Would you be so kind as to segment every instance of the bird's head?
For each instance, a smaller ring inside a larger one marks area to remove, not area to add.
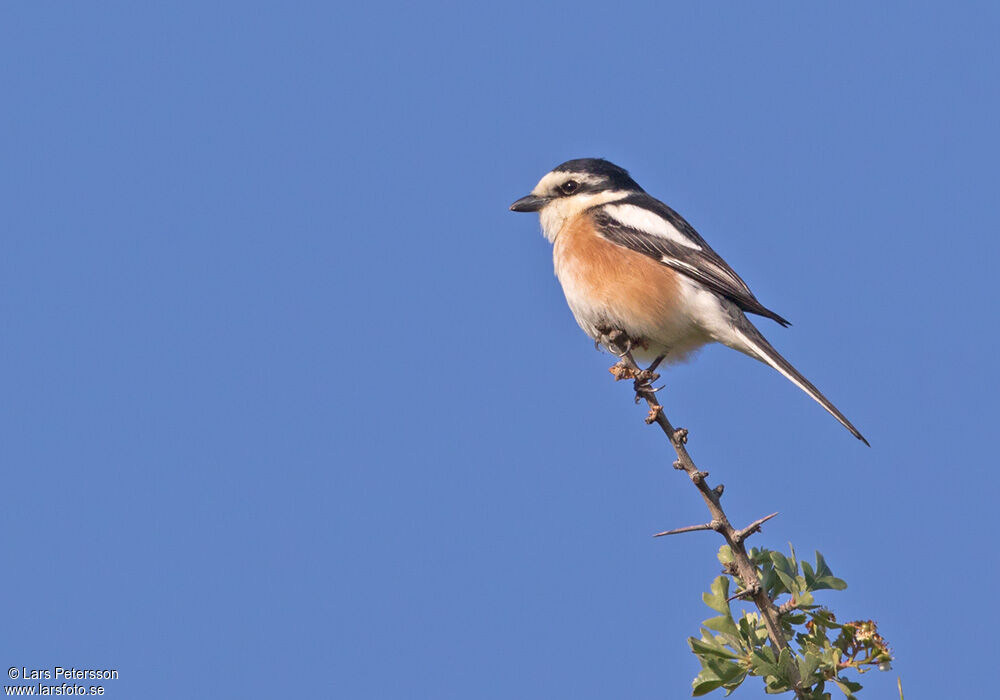
[[[598,205],[622,199],[634,193],[643,192],[642,188],[631,178],[626,170],[603,159],[585,158],[568,161],[558,166],[542,178],[530,194],[515,201],[510,207],[511,212],[536,212],[540,214],[543,232],[550,241],[554,240],[566,222],[585,210]]]
[[[603,159],[585,158],[568,161],[558,166],[543,177],[529,195],[519,199],[510,206],[510,211],[521,212],[539,212],[551,204],[571,199],[582,204],[591,202],[598,196],[613,192],[624,196],[632,192],[642,192],[642,190],[623,168]]]

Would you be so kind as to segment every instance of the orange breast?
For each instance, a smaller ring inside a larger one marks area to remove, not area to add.
[[[676,318],[680,301],[680,290],[676,272],[649,257],[606,240],[598,234],[590,215],[585,212],[567,223],[557,236],[554,245],[555,268],[574,313],[581,304],[593,307],[594,312],[607,316],[608,321],[626,324],[632,331],[641,333],[644,338],[655,340],[681,319]]]

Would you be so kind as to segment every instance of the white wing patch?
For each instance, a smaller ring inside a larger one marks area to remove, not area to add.
[[[664,238],[678,244],[694,250],[702,250],[700,246],[683,234],[667,220],[644,208],[631,204],[610,204],[603,207],[603,211],[623,226],[631,228]]]
[[[694,273],[700,272],[699,268],[694,265],[670,256],[665,255],[661,257],[661,262],[672,267],[680,267],[688,270]]]

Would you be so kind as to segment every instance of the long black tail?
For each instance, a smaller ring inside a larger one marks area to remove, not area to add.
[[[772,347],[759,331],[747,320],[740,329],[749,347],[742,351],[769,365],[778,371],[810,396],[832,415],[859,440],[869,447],[871,446],[865,438],[843,414],[809,381]]]

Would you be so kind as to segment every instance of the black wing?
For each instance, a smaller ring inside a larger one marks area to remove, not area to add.
[[[742,310],[772,319],[784,326],[791,325],[788,321],[759,302],[745,283],[681,216],[667,205],[644,193],[637,193],[595,208],[593,215],[601,235],[610,241],[648,256],[695,280],[733,302]],[[605,208],[617,205],[633,205],[658,217],[693,245],[689,246],[670,238],[614,218]]]

